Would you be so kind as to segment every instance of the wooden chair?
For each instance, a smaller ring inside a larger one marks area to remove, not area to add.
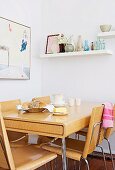
[[[87,155],[93,152],[95,149],[97,145],[99,133],[100,131],[101,122],[103,110],[103,106],[99,106],[101,107],[95,107],[92,111],[92,113],[89,125],[86,141],[82,141],[74,139],[68,138],[66,138],[66,154],[67,158],[69,158],[75,160],[80,161],[79,168],[79,170],[80,170],[81,165],[81,161],[84,160],[86,162],[87,168],[89,170],[89,165],[87,159]],[[47,149],[45,150],[51,151],[60,155],[62,154],[61,145],[61,140],[59,139],[52,143],[44,145],[42,145],[42,148]]]
[[[28,143],[28,135],[27,133],[15,132],[11,131],[7,131],[8,137],[10,142],[12,142],[12,146],[13,146],[15,142],[15,146],[17,143],[17,147],[19,145],[24,145]],[[20,99],[15,99],[17,100],[12,100],[0,102],[2,114],[4,115],[5,113],[9,113],[18,112],[17,107],[16,109],[16,105],[21,105],[22,103]],[[38,99],[42,102],[46,103],[47,104],[51,103],[50,98],[50,96],[42,96],[44,97],[40,97],[36,98]],[[53,139],[49,137],[39,136],[39,140],[43,141],[41,142],[47,141],[47,142],[52,140]],[[38,141],[38,145],[40,142],[41,141]],[[29,102],[24,102],[27,103]]]
[[[15,147],[14,145],[13,149],[10,145],[7,134],[5,127],[5,126],[1,111],[0,112],[0,167],[5,169],[16,170],[33,170],[40,167],[41,166],[55,159],[58,156],[54,153],[52,153],[48,151],[44,150],[40,148],[37,148],[33,145],[28,145],[21,147]]]
[[[107,141],[109,152],[111,157],[112,165],[113,170],[115,170],[115,166],[112,153],[111,149],[111,145],[109,139],[111,135],[115,130],[115,121],[114,123],[114,127],[113,128],[109,128],[105,129],[103,128],[101,129],[101,133],[99,143],[100,146],[101,144],[103,139],[105,139]],[[115,106],[114,104],[113,113],[115,119]]]
[[[2,114],[4,115],[5,113],[18,112],[17,107],[16,109],[16,105],[20,105],[21,104],[21,100],[19,99],[15,99],[17,100],[12,100],[0,102]],[[18,141],[18,144],[20,140],[20,145],[22,143],[24,143],[22,144],[27,143],[28,138],[26,133],[17,132],[7,131],[8,137],[10,141]]]
[[[17,105],[21,104],[21,100],[19,99],[15,99],[17,100],[12,100],[0,102],[1,108],[2,113],[9,112],[17,112],[17,110],[16,105]]]
[[[114,123],[114,127],[113,128],[109,128],[105,129],[101,127],[101,129],[99,139],[97,147],[98,146],[102,148],[101,145],[103,140],[106,140],[108,145],[109,152],[111,157],[112,165],[113,170],[115,170],[115,166],[112,153],[111,149],[111,145],[109,139],[111,135],[115,130],[115,121]],[[79,135],[85,136],[86,137],[87,136],[88,128],[84,128],[84,129],[78,132],[76,132],[76,136],[77,134],[79,139]],[[115,117],[115,106],[114,104],[114,110],[113,108],[114,115],[114,119]]]

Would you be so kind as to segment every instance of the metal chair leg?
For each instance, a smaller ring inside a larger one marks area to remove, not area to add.
[[[105,168],[105,170],[107,170],[107,168],[105,156],[103,149],[103,147],[99,145],[96,147],[99,147],[101,150],[103,157],[104,164]]]
[[[79,140],[79,134],[75,133],[75,139]]]
[[[86,158],[83,158],[81,157],[79,164],[79,170],[81,170],[81,163],[82,159],[84,160],[87,166],[87,170],[89,170],[89,164]]]
[[[87,160],[88,159],[84,159],[85,162],[87,166],[87,170],[89,170],[89,164]]]
[[[111,158],[113,170],[115,170],[115,166],[112,153],[111,148],[110,142],[109,139],[105,138],[106,142],[107,140],[108,145]]]
[[[78,141],[80,137],[80,136],[78,133]]]

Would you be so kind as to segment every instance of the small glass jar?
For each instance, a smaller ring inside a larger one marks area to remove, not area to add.
[[[74,46],[71,44],[66,44],[65,47],[65,52],[73,52],[74,50]]]

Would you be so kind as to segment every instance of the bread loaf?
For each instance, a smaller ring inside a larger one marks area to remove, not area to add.
[[[22,106],[24,109],[28,109],[29,107],[29,109],[36,108],[42,108],[46,106],[47,104],[44,102],[42,102],[38,99],[40,98],[33,98],[31,102],[24,102]]]

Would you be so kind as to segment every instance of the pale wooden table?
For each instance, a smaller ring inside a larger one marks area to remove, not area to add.
[[[62,138],[62,152],[63,152],[62,156],[63,166],[63,170],[65,170],[67,169],[66,164],[66,150],[65,137],[69,136],[69,135],[78,131],[87,126],[88,126],[92,109],[93,107],[101,105],[101,104],[94,102],[82,102],[80,106],[68,107],[67,106],[68,111],[68,115],[62,116],[55,116],[50,113],[27,113],[21,114],[10,112],[4,113],[4,117],[5,123],[7,130],[22,132],[30,133],[35,134],[53,137]]]

